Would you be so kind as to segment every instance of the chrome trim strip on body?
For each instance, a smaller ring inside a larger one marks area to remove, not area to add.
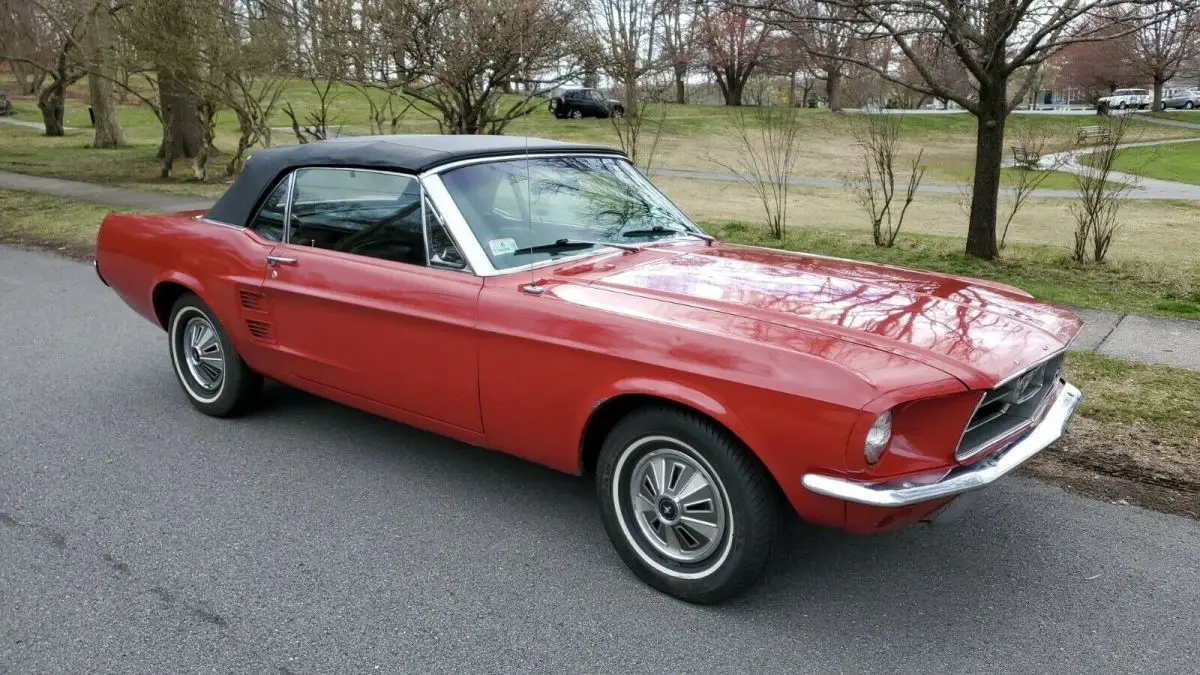
[[[524,159],[537,159],[559,157],[594,157],[622,159],[629,162],[628,156],[619,150],[613,149],[612,153],[596,152],[583,153],[579,152],[568,152],[540,150],[535,152],[481,157],[459,160],[436,166],[422,173],[419,177],[433,176],[459,167],[476,164],[508,161]]]
[[[467,261],[468,267],[476,276],[493,276],[499,273],[494,267],[440,178],[435,174],[422,174],[419,179],[426,196],[439,216],[451,237],[458,245],[461,253]]]
[[[98,261],[93,258],[93,266],[96,274],[99,279],[105,286],[109,286],[109,284],[100,272],[98,265]]]
[[[246,229],[245,227],[212,219],[201,214],[193,217],[192,219],[197,222],[203,222],[208,224],[226,227],[238,230],[242,230]]]
[[[816,473],[805,474],[800,481],[808,491],[854,503],[887,508],[901,507],[928,501],[952,497],[987,486],[1011,472],[1062,436],[1068,423],[1082,399],[1082,394],[1076,387],[1060,379],[1061,385],[1053,403],[1040,421],[1023,437],[1008,448],[967,467],[958,467],[936,482],[925,484],[914,484],[910,481],[902,480],[879,483],[870,483]]]
[[[302,169],[290,171],[287,180],[287,185],[285,197],[284,214],[284,227],[281,236],[281,244],[286,244],[290,243],[291,227],[291,215],[294,192],[297,173]]]
[[[1068,350],[1065,346],[1064,348],[1052,353],[1003,379],[992,386],[992,389],[996,389],[1005,385],[1017,378],[1043,365],[1047,362],[1063,354]]]

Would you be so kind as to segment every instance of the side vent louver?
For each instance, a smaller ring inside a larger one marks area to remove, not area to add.
[[[246,323],[249,331],[253,337],[262,340],[272,340],[271,327],[269,323],[263,321],[253,320],[247,320]]]
[[[263,297],[261,294],[245,290],[240,290],[239,294],[242,307],[248,310],[257,311],[264,311]]]

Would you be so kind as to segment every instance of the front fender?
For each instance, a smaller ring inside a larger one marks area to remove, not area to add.
[[[644,377],[629,377],[614,382],[593,394],[594,402],[579,426],[581,443],[589,420],[594,412],[617,397],[628,395],[648,396],[673,402],[700,412],[719,422],[750,448],[760,447],[760,440],[753,429],[732,410],[718,399],[717,395],[676,381]]]

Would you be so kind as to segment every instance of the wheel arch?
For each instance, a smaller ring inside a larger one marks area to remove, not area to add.
[[[714,400],[701,394],[690,396],[674,393],[657,392],[651,393],[644,390],[621,391],[600,401],[592,409],[583,426],[579,443],[579,472],[584,475],[593,474],[605,438],[620,421],[635,411],[654,406],[673,408],[700,416],[737,440],[761,463],[761,459],[754,453],[752,444],[738,428],[736,421],[730,413]]]
[[[192,280],[183,280],[175,278],[167,278],[155,284],[151,292],[151,304],[159,326],[165,330],[168,328],[171,310],[180,297],[186,293],[191,293],[200,297],[197,284]]]

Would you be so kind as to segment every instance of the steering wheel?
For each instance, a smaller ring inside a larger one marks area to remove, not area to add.
[[[389,216],[343,239],[333,249],[343,252],[353,252],[359,247],[375,242],[375,235],[381,231],[393,226],[407,218],[420,207],[421,202],[417,201],[398,210]]]

